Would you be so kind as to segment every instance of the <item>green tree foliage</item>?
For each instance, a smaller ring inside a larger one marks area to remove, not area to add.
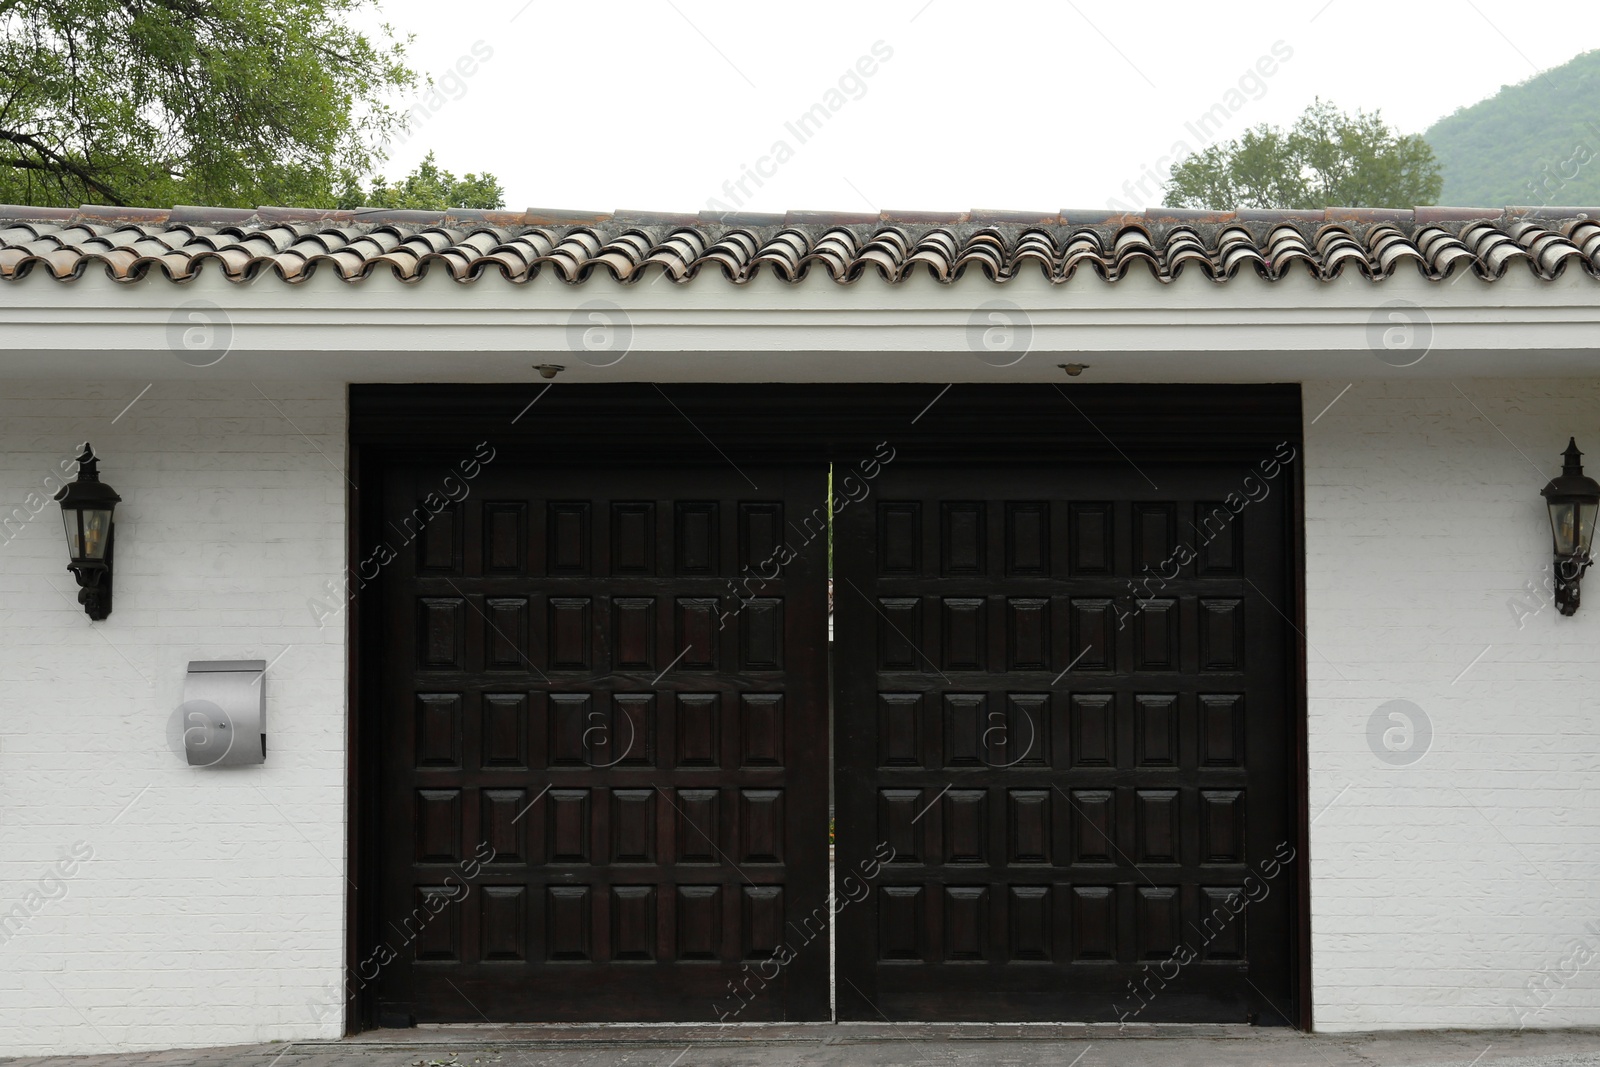
[[[1175,165],[1165,190],[1168,205],[1230,210],[1243,208],[1406,207],[1437,202],[1443,182],[1432,150],[1420,135],[1401,135],[1386,124],[1379,113],[1349,115],[1319,99],[1287,130],[1263,124],[1247,131],[1237,140],[1208,147]]]
[[[375,39],[351,29],[346,20],[369,0],[0,0],[0,202],[48,205],[327,205],[354,176],[369,173],[379,156],[375,149],[402,121],[382,100],[417,82],[388,26]]]
[[[1600,206],[1600,49],[1581,54],[1560,67],[1542,73],[1516,85],[1503,87],[1496,95],[1439,120],[1424,135],[1441,161],[1445,182],[1440,204],[1480,207],[1570,205]]]
[[[340,208],[370,207],[423,210],[448,210],[454,208],[492,209],[504,206],[503,190],[493,175],[487,173],[480,175],[469,173],[458,179],[450,172],[442,170],[436,164],[434,153],[429,152],[414,171],[392,187],[382,176],[375,179],[370,190],[364,192],[355,183],[349,183],[337,202]]]

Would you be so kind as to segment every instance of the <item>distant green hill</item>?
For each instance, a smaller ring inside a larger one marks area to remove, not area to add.
[[[1600,50],[1595,50],[1514,86],[1505,86],[1496,95],[1441,119],[1423,134],[1440,161],[1445,182],[1440,205],[1496,208],[1509,205],[1600,206]]]

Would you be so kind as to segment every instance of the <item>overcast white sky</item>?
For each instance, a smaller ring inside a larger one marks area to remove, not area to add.
[[[1193,3],[1075,0],[1027,3],[995,0],[815,0],[802,4],[722,0],[382,0],[381,18],[412,35],[411,65],[442,83],[431,114],[403,144],[390,145],[389,175],[405,174],[430,149],[448,170],[494,172],[511,208],[831,210],[1012,208],[1046,210],[1160,204],[1153,168],[1180,141],[1192,150],[1262,122],[1287,124],[1319,94],[1346,109],[1378,109],[1403,132],[1420,132],[1443,115],[1600,45],[1593,1],[1530,3],[1526,0],[1290,0]],[[829,117],[802,137],[786,126],[820,103]],[[1227,126],[1196,131],[1188,126],[1219,104]],[[474,73],[448,79],[463,56]]]

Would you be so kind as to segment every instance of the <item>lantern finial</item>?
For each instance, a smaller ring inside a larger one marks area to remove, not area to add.
[[[98,459],[94,452],[90,443],[85,441],[82,453],[76,458],[79,465],[78,477],[82,480],[93,481],[99,481]]]
[[[1563,476],[1583,476],[1583,471],[1581,461],[1583,454],[1576,445],[1574,437],[1570,437],[1568,446],[1563,455],[1564,461]]]

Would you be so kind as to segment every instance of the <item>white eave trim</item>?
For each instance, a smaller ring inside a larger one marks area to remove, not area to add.
[[[1000,286],[974,274],[948,286],[921,275],[893,285],[871,276],[846,287],[821,277],[793,286],[768,275],[742,287],[708,275],[683,286],[661,281],[622,287],[603,275],[573,287],[548,277],[520,287],[491,277],[463,286],[440,272],[409,286],[383,274],[348,284],[326,269],[299,286],[268,276],[244,285],[226,282],[217,271],[181,286],[159,278],[126,285],[93,273],[65,284],[37,273],[0,286],[0,377],[109,374],[184,378],[196,369],[172,357],[169,326],[198,308],[224,316],[232,331],[230,356],[205,371],[219,376],[306,377],[364,381],[525,379],[531,362],[569,365],[569,380],[1060,380],[1059,362],[1090,362],[1094,380],[1298,380],[1349,375],[1600,376],[1600,284],[1578,271],[1552,282],[1515,269],[1494,283],[1466,274],[1443,284],[1404,274],[1376,283],[1352,273],[1330,283],[1298,275],[1271,283],[1249,274],[1219,285],[1192,271],[1170,285],[1137,275],[1111,285],[1089,276],[1058,287],[1030,275]],[[968,325],[997,311],[1021,315],[1033,332],[1027,357],[1005,367],[973,354]],[[583,358],[573,339],[595,311],[623,315],[631,333],[628,357],[608,367]],[[1373,331],[1411,320],[1432,332],[1426,359],[1400,369],[1374,357]]]

